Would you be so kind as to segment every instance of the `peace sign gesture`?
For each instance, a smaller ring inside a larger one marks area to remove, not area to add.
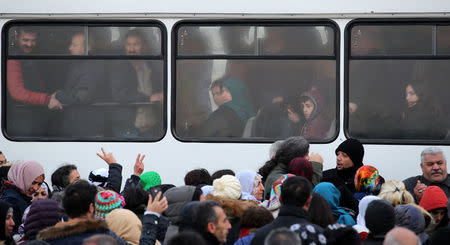
[[[108,165],[112,163],[117,163],[116,159],[114,157],[112,152],[108,153],[102,148],[104,147],[101,147],[101,152],[102,150],[103,155],[102,155],[98,153],[96,153],[97,155],[98,156],[105,161]]]
[[[145,154],[142,155],[142,158],[140,153],[139,155],[138,153],[137,157],[134,167],[134,175],[140,176],[143,172],[144,170],[144,166],[143,161],[145,157]]]

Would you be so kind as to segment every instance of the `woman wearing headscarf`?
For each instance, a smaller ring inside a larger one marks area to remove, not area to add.
[[[359,233],[359,234],[361,238],[361,241],[365,241],[370,230],[366,227],[365,218],[366,209],[370,202],[381,199],[381,198],[371,195],[367,195],[361,199],[358,206],[359,210],[359,212],[357,216],[357,224],[352,227]]]
[[[239,172],[236,176],[240,183],[242,188],[242,194],[241,199],[244,200],[252,200],[261,202],[263,198],[264,188],[263,184],[262,186],[261,176],[254,171],[246,170]]]
[[[12,217],[13,217],[13,210],[8,203],[4,202],[5,201],[0,201],[0,241],[3,241],[5,245],[15,244],[15,243],[12,237],[13,228],[15,224]]]
[[[294,174],[285,174],[280,177],[274,182],[270,191],[270,198],[267,200],[263,202],[263,204],[272,214],[274,218],[278,217],[278,213],[281,206],[280,198],[281,194],[281,186],[286,179],[295,176]]]
[[[325,198],[331,209],[333,214],[336,218],[336,222],[341,224],[350,225],[352,226],[356,224],[354,220],[343,208],[339,206],[340,193],[338,189],[331,183],[327,182],[322,182],[315,186],[316,187],[312,191],[321,195],[321,196]]]
[[[220,94],[216,96],[220,97],[220,104],[217,110],[212,113],[204,124],[199,130],[198,134],[205,137],[241,137],[248,119],[256,115],[246,86],[242,80],[235,78],[228,78],[228,79],[214,83],[214,86],[219,88]]]
[[[36,161],[19,161],[12,166],[8,173],[8,181],[5,182],[3,187],[1,200],[5,201],[13,207],[13,218],[16,225],[13,230],[16,231],[21,223],[21,219],[25,210],[31,203],[33,194],[38,191],[45,179],[43,167]]]

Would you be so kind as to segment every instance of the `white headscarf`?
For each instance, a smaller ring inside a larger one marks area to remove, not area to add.
[[[380,198],[372,195],[368,195],[361,199],[358,206],[359,212],[358,216],[357,217],[357,224],[353,226],[358,232],[364,231],[369,229],[366,226],[365,219],[365,215],[367,207],[371,201],[382,199]]]

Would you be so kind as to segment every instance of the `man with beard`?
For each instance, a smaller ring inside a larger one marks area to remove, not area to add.
[[[162,81],[163,76],[161,73],[163,69],[154,66],[147,61],[143,60],[132,59],[132,60],[114,62],[111,67],[110,75],[111,91],[112,100],[123,104],[113,110],[110,114],[112,122],[113,135],[117,137],[133,138],[138,136],[151,137],[158,137],[162,132],[162,104],[163,100]],[[132,29],[126,34],[125,38],[124,51],[127,56],[132,56],[147,55],[148,51],[148,45],[144,37],[144,33],[137,29]],[[153,105],[146,105],[136,106],[125,104],[137,102],[153,102]]]
[[[323,172],[323,176],[321,182],[330,182],[336,186],[341,193],[340,206],[345,207],[357,212],[358,208],[358,200],[353,195],[356,191],[354,180],[357,170],[363,165],[364,149],[359,140],[350,138],[340,144],[335,151],[337,157],[336,162],[336,168],[327,170]]]
[[[448,177],[446,162],[446,159],[442,150],[442,149],[435,147],[430,147],[423,150],[421,154],[421,161],[420,165],[422,170],[422,175],[411,177],[403,181],[407,190],[414,196],[416,202],[419,203],[426,188],[432,185],[440,187],[448,198],[450,197],[450,180]]]

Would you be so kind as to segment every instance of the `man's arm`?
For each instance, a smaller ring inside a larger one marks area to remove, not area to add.
[[[16,60],[8,60],[7,65],[7,79],[8,91],[12,97],[14,99],[20,102],[35,105],[49,105],[50,100],[51,96],[45,93],[35,92],[26,89],[24,85],[24,81],[20,61]]]

